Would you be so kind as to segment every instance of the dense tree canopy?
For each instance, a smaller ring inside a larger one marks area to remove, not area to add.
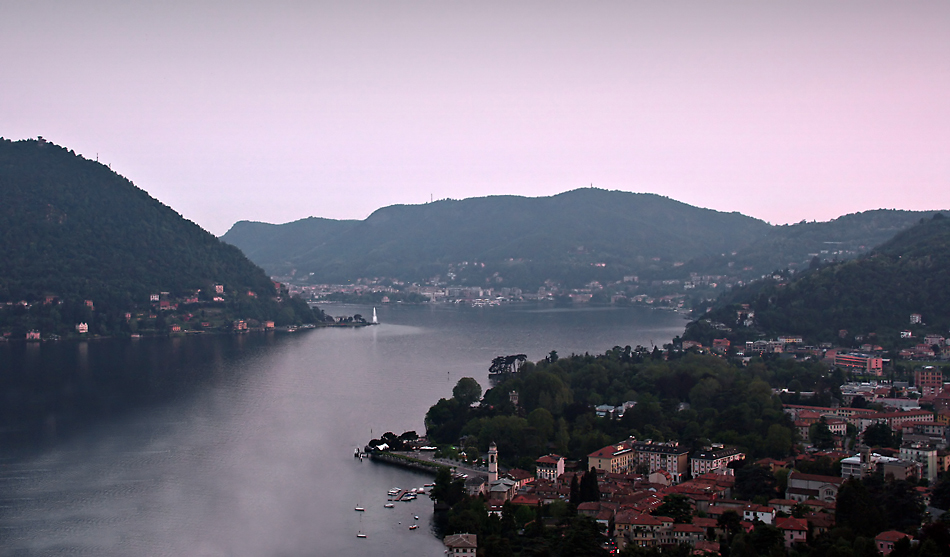
[[[950,295],[944,285],[950,283],[950,220],[939,213],[900,233],[865,256],[855,260],[815,268],[791,280],[786,278],[764,280],[723,295],[712,312],[687,327],[684,338],[707,343],[715,336],[723,336],[723,332],[709,326],[709,322],[722,322],[733,330],[726,336],[742,341],[785,334],[803,335],[807,342],[851,342],[858,334],[888,348],[900,344],[900,331],[908,328],[917,333],[936,331],[944,335],[950,326]],[[746,304],[754,314],[754,326],[748,327],[738,320],[742,309],[739,304]],[[913,312],[923,316],[923,324],[911,326],[908,319]]]
[[[463,437],[484,452],[492,440],[498,445],[500,457],[512,465],[531,467],[535,458],[552,452],[578,459],[604,446],[630,436],[660,440],[678,440],[688,448],[701,446],[712,441],[738,445],[752,456],[787,457],[795,441],[795,430],[781,408],[781,400],[772,394],[772,385],[782,385],[796,375],[788,362],[758,362],[741,367],[712,356],[689,355],[667,361],[642,352],[617,347],[600,356],[579,355],[524,364],[519,373],[507,376],[486,392],[481,405],[469,408],[468,398],[443,399],[431,407],[426,417],[427,434],[434,443],[455,444]],[[594,405],[621,406],[628,403],[622,419],[599,418],[594,414]],[[798,374],[807,380],[812,367],[801,365]],[[518,392],[518,407],[511,402],[509,392]]]

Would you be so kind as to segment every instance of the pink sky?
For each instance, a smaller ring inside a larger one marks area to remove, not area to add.
[[[217,235],[239,219],[285,222],[309,216],[362,219],[384,205],[499,194],[539,196],[587,186],[662,194],[698,206],[743,213],[777,223],[830,219],[851,212],[875,208],[950,209],[950,2],[693,2],[647,1],[595,2],[257,2],[77,2],[0,3],[0,136],[16,139],[41,136],[108,164],[154,196]]]

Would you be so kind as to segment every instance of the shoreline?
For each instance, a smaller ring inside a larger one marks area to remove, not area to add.
[[[123,339],[121,340],[133,340],[163,338],[180,338],[189,336],[208,335],[235,335],[269,333],[291,334],[304,330],[310,330],[322,328],[358,328],[377,325],[379,323],[335,323],[325,323],[307,324],[291,327],[277,327],[270,329],[263,329],[259,328],[236,331],[208,330],[202,331],[186,331],[170,333],[139,333],[127,336],[110,336],[104,335],[78,336],[72,335],[55,338],[49,338],[33,339],[0,337],[0,343],[13,343],[36,344],[63,342],[84,342]]]

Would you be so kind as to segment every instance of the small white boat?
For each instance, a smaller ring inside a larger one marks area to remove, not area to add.
[[[414,530],[418,528],[418,525],[414,524],[410,526],[409,525],[409,530]]]
[[[357,538],[367,538],[367,536],[364,532],[363,534],[360,530],[357,535]]]
[[[417,515],[415,515],[414,518],[415,520],[419,520],[419,516]]]
[[[353,509],[358,512],[365,512],[365,508],[358,506]]]
[[[394,504],[392,503],[387,503],[383,506],[386,508],[394,508]]]

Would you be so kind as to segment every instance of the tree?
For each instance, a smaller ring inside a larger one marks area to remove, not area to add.
[[[741,516],[734,510],[729,509],[723,512],[717,520],[717,526],[726,532],[728,539],[732,539],[733,536],[741,530]]]
[[[464,483],[460,480],[453,480],[452,476],[448,469],[443,467],[439,469],[436,477],[435,484],[431,491],[431,498],[436,501],[450,505],[454,505],[463,499],[465,495]]]
[[[950,474],[943,474],[934,486],[931,495],[931,506],[944,510],[950,510]]]
[[[580,497],[580,502],[595,502],[600,500],[600,494],[596,468],[591,467],[589,471],[585,473],[581,480],[579,485]]]
[[[733,489],[738,497],[745,500],[754,500],[757,498],[764,502],[775,497],[776,493],[777,480],[774,476],[768,469],[757,466],[746,466],[735,471],[736,481]]]
[[[863,435],[864,443],[871,447],[892,447],[894,443],[894,438],[893,433],[889,425],[883,422],[879,422],[871,425],[866,428]]]
[[[462,405],[466,407],[471,405],[481,399],[482,390],[481,387],[475,379],[470,377],[462,377],[453,389],[453,397]]]
[[[577,474],[573,474],[570,486],[570,493],[569,500],[570,504],[576,508],[581,502],[580,497],[580,489]]]
[[[809,428],[809,436],[812,443],[817,449],[829,449],[834,447],[835,443],[834,436],[827,424],[824,416],[822,416],[819,421],[813,424]]]
[[[872,538],[884,529],[884,517],[873,498],[861,480],[855,478],[851,478],[843,483],[838,493],[835,516],[837,525],[851,528],[855,534]]]
[[[925,507],[913,484],[902,480],[887,482],[881,503],[883,508],[888,527],[899,530],[919,526],[922,520]]]
[[[679,494],[672,494],[664,497],[663,502],[652,514],[656,516],[665,516],[673,519],[675,523],[684,524],[691,522],[692,518],[692,508],[686,496]]]

